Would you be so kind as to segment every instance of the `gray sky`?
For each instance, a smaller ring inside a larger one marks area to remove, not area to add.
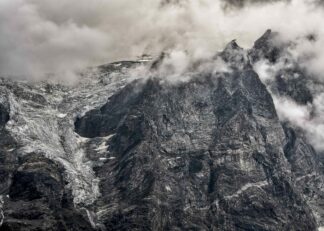
[[[88,66],[100,64],[122,59],[132,59],[144,53],[158,54],[163,50],[169,49],[185,51],[190,55],[190,59],[212,56],[215,52],[222,49],[226,43],[233,39],[237,39],[239,44],[244,47],[249,47],[268,27],[281,32],[283,39],[295,39],[299,36],[312,32],[319,34],[319,40],[315,45],[300,44],[297,52],[313,52],[318,53],[318,49],[323,49],[322,38],[323,31],[318,26],[318,21],[324,21],[324,15],[321,9],[312,6],[309,0],[275,1],[265,1],[257,0],[258,4],[251,4],[251,0],[242,8],[223,7],[225,2],[242,2],[227,0],[188,0],[168,1],[170,4],[161,4],[161,0],[66,0],[0,0],[0,75],[24,75],[33,78],[42,78],[44,73],[59,72],[67,78],[75,71]],[[321,71],[321,65],[314,61],[312,69]]]

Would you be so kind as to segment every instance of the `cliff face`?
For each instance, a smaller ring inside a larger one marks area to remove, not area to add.
[[[277,81],[264,85],[253,67],[257,61],[267,59],[275,63],[280,55],[280,50],[270,42],[273,35],[269,30],[250,51],[245,51],[233,41],[216,58],[221,58],[231,68],[230,72],[211,72],[195,73],[190,80],[175,84],[160,78],[130,80],[126,70],[142,63],[132,62],[119,62],[100,67],[100,72],[90,72],[78,86],[69,88],[50,84],[34,86],[2,80],[2,103],[0,107],[1,145],[0,159],[1,169],[1,230],[316,230],[322,221],[323,174],[319,156],[307,140],[303,132],[288,123],[282,123],[278,118],[271,94],[286,95],[300,99],[301,104],[311,100],[311,92],[301,90],[306,94],[295,93],[303,84],[290,85]]]
[[[268,30],[260,39],[256,41],[254,47],[248,52],[252,63],[253,64],[260,62],[266,62],[278,67],[272,78],[264,81],[273,98],[283,98],[295,103],[297,106],[310,108],[310,120],[322,117],[317,107],[321,105],[316,105],[316,97],[323,93],[323,84],[314,76],[301,65],[292,58],[288,48],[291,44],[284,44],[278,40],[277,34]],[[307,135],[304,127],[307,123],[297,126],[286,121],[282,122],[286,137],[286,143],[284,147],[284,153],[291,167],[291,170],[295,178],[295,184],[312,209],[315,216],[319,224],[323,225],[324,215],[323,207],[324,203],[323,172],[323,153],[317,153],[310,144],[310,138],[307,139]],[[304,38],[312,41],[313,37]]]

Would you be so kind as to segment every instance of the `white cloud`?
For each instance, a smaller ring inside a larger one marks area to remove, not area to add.
[[[99,64],[122,59],[133,59],[143,53],[159,54],[163,50],[175,50],[179,54],[189,54],[190,59],[207,58],[212,56],[232,39],[237,38],[240,45],[250,47],[257,38],[268,28],[280,31],[285,39],[294,39],[302,34],[313,32],[318,34],[318,41],[313,44],[298,44],[297,52],[310,52],[317,56],[318,63],[312,62],[314,69],[321,69],[320,60],[324,59],[321,51],[324,43],[324,29],[318,28],[318,22],[324,20],[324,15],[320,7],[315,8],[306,0],[279,1],[262,4],[250,4],[243,8],[224,10],[222,0],[188,0],[176,5],[162,5],[160,0],[94,0],[90,2],[86,0],[60,0],[56,1],[48,0],[1,0],[0,5],[0,75],[27,75],[35,78],[49,72],[71,73],[86,66]]]
[[[287,97],[276,95],[274,92],[272,95],[276,110],[280,120],[283,121],[289,121],[293,125],[303,130],[307,137],[309,142],[313,145],[316,150],[320,151],[324,151],[324,97],[324,93],[316,93],[312,104],[305,105],[301,105],[297,103],[292,99]]]
[[[283,97],[273,96],[274,104],[275,104],[278,115],[281,120],[287,120],[301,127],[303,127],[308,123],[310,122],[310,110],[309,106],[305,105],[299,105],[291,99]]]

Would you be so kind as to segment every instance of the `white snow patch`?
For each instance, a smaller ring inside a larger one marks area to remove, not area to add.
[[[106,141],[103,142],[94,150],[100,153],[104,153],[106,150],[107,152],[108,146],[106,143]]]
[[[313,173],[307,174],[307,175],[296,178],[296,181],[299,181],[308,177],[310,178],[319,175],[315,172],[311,172]]]
[[[197,173],[196,176],[200,178],[203,178],[204,176],[204,174],[202,173]]]
[[[116,134],[112,134],[110,135],[105,137],[101,137],[102,141],[103,140],[101,144],[95,149],[93,149],[99,153],[105,153],[108,149],[109,145],[107,143],[108,140]]]
[[[56,115],[58,116],[56,117],[60,118],[64,118],[68,115],[66,114],[61,113]]]
[[[170,186],[166,185],[168,186],[165,186],[165,189],[170,192],[172,191]]]
[[[77,142],[78,144],[85,143],[89,141],[89,138],[84,137],[77,135]]]
[[[87,209],[86,208],[87,215],[90,223],[93,228],[96,228],[96,225],[94,221],[94,217],[93,219],[94,215],[93,212],[92,212]]]
[[[137,61],[141,62],[149,62],[153,60],[150,59],[141,59]]]
[[[235,197],[237,197],[245,191],[252,187],[255,187],[260,188],[269,184],[268,183],[265,179],[265,181],[262,181],[254,183],[248,183],[242,187],[235,193],[231,195],[227,196],[224,197],[227,199],[231,199]]]

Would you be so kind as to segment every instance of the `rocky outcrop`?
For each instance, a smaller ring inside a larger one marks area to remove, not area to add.
[[[64,168],[46,157],[46,152],[42,155],[34,153],[23,155],[19,151],[20,144],[14,138],[6,128],[6,124],[10,121],[10,108],[8,96],[5,93],[12,90],[11,87],[7,88],[1,87],[1,99],[4,103],[0,103],[0,178],[0,230],[8,231],[27,230],[25,231],[40,230],[93,230],[87,217],[74,207],[71,192],[65,188],[67,183],[64,179]],[[18,94],[22,97],[26,99],[26,95],[20,95],[24,91],[20,88],[20,93],[14,90],[14,94]],[[29,94],[27,98],[35,103],[36,98]]]
[[[93,230],[87,218],[83,217],[81,213],[74,208],[70,192],[64,190],[65,183],[63,179],[63,172],[62,168],[52,161],[44,157],[32,154],[21,158],[18,161],[18,168],[14,171],[11,184],[4,204],[5,218],[1,230],[59,230]]]
[[[287,159],[291,165],[291,169],[295,177],[295,185],[311,207],[315,216],[320,224],[323,225],[324,211],[324,197],[323,184],[324,180],[323,175],[323,164],[320,159],[320,157],[313,148],[307,141],[303,135],[303,131],[299,131],[297,132],[286,124],[285,123],[284,128],[287,138],[287,142],[284,148],[285,155]]]
[[[255,63],[255,62],[266,59],[267,60],[271,63],[275,63],[276,62],[281,58],[283,53],[286,48],[285,44],[283,44],[282,40],[281,42],[278,35],[276,32],[272,32],[269,28],[254,44],[253,48],[249,51],[249,55],[251,62]]]
[[[274,66],[276,70],[274,78],[269,80],[266,83],[272,94],[290,98],[299,104],[304,105],[308,103],[312,103],[313,99],[312,89],[315,83],[314,82],[315,78],[311,78],[310,74],[300,65],[296,62],[287,49],[291,44],[284,43],[279,39],[279,35],[271,30],[267,30],[263,36],[255,42],[253,48],[248,51],[248,55],[251,62],[253,64],[260,62],[266,62],[270,66]]]
[[[105,193],[98,201],[99,206],[98,220],[109,230],[292,230],[316,230],[316,222],[309,207],[295,185],[294,176],[291,172],[291,166],[285,155],[285,132],[279,121],[270,95],[255,73],[249,65],[241,65],[239,69],[226,73],[215,75],[199,76],[186,83],[178,85],[162,83],[156,78],[143,83],[134,82],[109,99],[109,102],[99,109],[91,111],[76,121],[76,130],[80,135],[90,138],[111,136],[106,144],[109,148],[103,152],[104,164],[96,167],[96,172],[100,179],[100,190]],[[241,49],[232,42],[223,53],[229,58],[229,49]],[[224,59],[233,66],[233,59]]]
[[[268,79],[265,83],[273,97],[282,98],[286,98],[299,105],[303,106],[308,105],[312,110],[311,116],[316,116],[316,105],[313,105],[314,97],[320,93],[323,88],[322,84],[318,82],[317,78],[307,71],[292,57],[287,48],[289,44],[283,45],[276,37],[279,35],[268,30],[260,39],[256,41],[253,48],[249,51],[249,55],[254,64],[258,62],[266,62],[270,65],[276,66],[276,70],[272,79]],[[316,152],[309,142],[303,128],[297,127],[292,124],[288,121],[285,121],[283,126],[286,136],[286,144],[284,148],[285,155],[291,166],[292,172],[296,179],[295,183],[308,203],[311,206],[319,224],[323,225],[323,202],[324,183],[323,174],[323,154]],[[311,36],[304,39],[312,40],[315,39]]]

